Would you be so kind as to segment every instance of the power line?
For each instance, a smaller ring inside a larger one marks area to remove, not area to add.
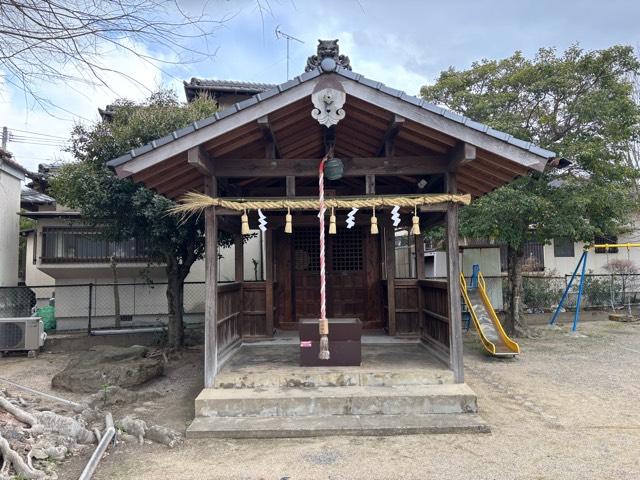
[[[23,138],[15,138],[10,136],[8,139],[8,142],[13,143],[30,143],[47,145],[64,145],[68,143],[63,141],[56,140],[52,141],[45,141],[37,139]]]
[[[23,134],[29,134],[32,136],[37,136],[48,137],[58,139],[65,140],[69,139],[66,137],[44,133],[25,130],[9,127],[8,128],[11,133],[12,131],[19,132]]]
[[[16,135],[10,132],[9,139],[18,140],[28,140],[26,141],[33,140],[37,141],[50,142],[65,143],[69,140],[60,138],[51,138],[31,136],[21,135]]]

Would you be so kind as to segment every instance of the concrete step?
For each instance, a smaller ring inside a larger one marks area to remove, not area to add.
[[[393,372],[387,370],[363,369],[351,369],[347,367],[339,367],[331,369],[308,369],[288,370],[273,372],[222,372],[218,374],[215,381],[218,388],[259,388],[282,387],[310,387],[371,386],[424,385],[431,385],[447,383],[453,383],[453,372],[446,368],[432,368],[406,369]]]
[[[412,385],[388,387],[365,387],[359,386],[337,387],[299,388],[210,389],[204,389],[195,400],[195,417],[281,417],[343,415],[385,415],[473,413],[477,412],[477,399],[475,393],[465,384],[442,384],[440,385]]]
[[[460,433],[490,433],[490,427],[477,414],[429,414],[425,415],[349,415],[290,417],[197,417],[187,429],[187,438],[285,438],[316,437],[342,435],[349,436],[383,436],[417,434]]]

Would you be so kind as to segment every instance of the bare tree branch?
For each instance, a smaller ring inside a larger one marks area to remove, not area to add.
[[[163,71],[161,66],[199,62],[210,58],[216,53],[208,51],[209,41],[228,18],[212,19],[206,14],[206,2],[201,12],[195,15],[188,12],[178,4],[178,0],[0,0],[0,74],[7,83],[17,88],[46,111],[55,106],[49,100],[39,95],[34,82],[75,83],[108,86],[106,74],[117,73],[140,85],[133,74],[105,65],[102,60],[106,48],[111,47],[129,53]],[[193,47],[196,42],[206,48]]]

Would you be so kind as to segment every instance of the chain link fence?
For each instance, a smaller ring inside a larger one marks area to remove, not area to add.
[[[0,318],[25,317],[33,315],[43,316],[49,312],[54,315],[57,330],[77,330],[86,329],[90,332],[97,329],[116,327],[116,312],[119,306],[120,328],[158,327],[165,325],[168,317],[167,283],[105,283],[103,284],[82,284],[47,286],[0,287]],[[193,327],[203,324],[205,305],[205,282],[187,282],[184,287],[184,320],[187,325]]]
[[[584,276],[583,294],[580,308],[607,309],[616,310],[640,305],[640,274],[589,274]],[[524,302],[527,313],[540,313],[552,310],[558,305],[563,293],[570,281],[572,275],[559,276],[537,275],[524,275],[523,280]],[[579,290],[580,277],[576,276],[568,293],[564,308],[570,310],[575,309]],[[505,305],[508,300],[507,280],[503,277],[503,293]]]
[[[52,315],[55,319],[57,330],[94,330],[114,328],[116,324],[116,290],[119,298],[120,328],[160,327],[167,324],[168,312],[166,292],[167,283],[118,283],[43,286],[0,287],[0,318],[26,317],[35,314],[39,316]],[[582,308],[611,309],[637,308],[640,304],[640,274],[590,274],[585,276],[583,289]],[[525,312],[530,313],[540,313],[552,311],[557,305],[571,276],[525,275],[523,281]],[[204,322],[205,298],[205,282],[189,282],[184,285],[184,319],[187,327],[199,328]],[[497,310],[508,304],[507,278],[503,276],[485,276],[489,297]],[[567,310],[575,309],[580,280],[577,276],[564,304]]]
[[[640,306],[640,274],[589,274],[584,277],[583,294],[580,308],[604,309],[617,310]],[[538,313],[549,312],[556,308],[572,276],[540,275],[523,275],[523,300],[526,313]],[[501,310],[510,302],[507,276],[484,276],[486,283],[488,295],[496,310]],[[580,281],[580,277],[576,276],[563,307],[568,310],[573,310],[576,306]]]

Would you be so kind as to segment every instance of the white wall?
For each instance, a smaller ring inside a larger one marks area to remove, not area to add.
[[[0,286],[15,286],[18,282],[19,229],[19,219],[21,182],[24,178],[24,175],[5,164],[0,162]]]
[[[495,310],[501,310],[503,306],[502,278],[500,268],[500,248],[464,248],[461,257],[461,269],[465,276],[471,276],[473,272],[473,265],[478,264],[486,282],[488,295]]]
[[[55,279],[49,275],[40,270],[37,265],[37,260],[38,252],[36,252],[36,262],[34,262],[34,249],[38,241],[42,237],[39,237],[37,241],[35,232],[30,232],[26,239],[26,254],[25,277],[25,284],[29,286],[51,286],[55,285]]]
[[[611,273],[606,270],[607,263],[614,260],[630,260],[640,272],[640,246],[628,249],[620,247],[618,253],[595,253],[595,250],[590,250],[588,255],[587,270],[595,274],[604,274]],[[545,271],[549,274],[561,276],[566,275],[571,275],[576,267],[584,247],[584,243],[578,241],[574,245],[574,257],[554,257],[554,247],[553,243],[544,246],[544,255]],[[619,236],[616,243],[640,243],[640,219],[634,218],[634,228],[628,233]]]

